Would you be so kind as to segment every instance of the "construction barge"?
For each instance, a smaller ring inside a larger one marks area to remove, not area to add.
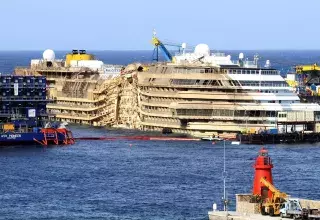
[[[223,197],[223,211],[219,211],[216,204],[213,205],[213,210],[208,212],[209,220],[224,220],[228,219],[239,220],[277,220],[286,218],[290,219],[320,220],[320,200],[312,200],[297,198],[291,196],[281,191],[274,186],[272,174],[272,168],[274,167],[266,149],[262,148],[259,152],[259,154],[253,166],[255,170],[252,193],[244,194],[236,194],[236,211],[228,211],[228,201],[225,193]]]
[[[315,133],[316,132],[306,133],[298,132],[294,132],[294,133],[272,134],[238,134],[236,138],[236,140],[242,143],[243,144],[290,144],[309,143],[315,143],[320,141],[320,134],[319,132]]]
[[[47,85],[46,78],[42,76],[24,76],[4,75],[0,75],[0,102],[2,107],[0,110],[0,145],[2,146],[28,144],[34,144],[47,146],[52,144],[56,145],[63,144],[65,145],[74,143],[72,132],[66,128],[65,124],[51,124],[48,120],[48,116],[46,107],[48,102],[50,101],[47,97]]]

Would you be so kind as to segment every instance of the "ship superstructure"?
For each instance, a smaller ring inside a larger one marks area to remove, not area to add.
[[[19,75],[27,75],[31,74],[45,76],[47,77],[49,89],[49,97],[55,101],[47,105],[48,113],[55,116],[55,120],[64,121],[73,123],[93,125],[102,125],[104,118],[110,114],[106,100],[106,94],[107,82],[119,76],[121,67],[116,65],[105,65],[101,60],[96,60],[94,56],[88,53],[84,50],[74,50],[66,56],[66,60],[60,60],[55,58],[55,53],[51,50],[46,50],[43,54],[43,59],[31,60],[31,64],[30,68],[16,68],[15,73]]]
[[[165,128],[170,128],[175,132],[190,133],[198,136],[211,134],[234,133],[245,131],[257,132],[262,130],[274,128],[291,131],[314,130],[315,125],[319,120],[320,105],[316,104],[309,104],[301,103],[299,98],[280,75],[279,71],[270,67],[270,61],[266,62],[266,67],[259,67],[257,55],[252,62],[246,59],[241,52],[237,61],[231,60],[231,56],[220,53],[212,53],[207,45],[199,44],[192,53],[183,52],[172,58],[173,62],[163,63],[158,63],[148,66],[146,71],[138,73],[138,83],[140,90],[141,124],[144,130],[161,130]],[[288,118],[287,112],[295,113],[293,118]]]

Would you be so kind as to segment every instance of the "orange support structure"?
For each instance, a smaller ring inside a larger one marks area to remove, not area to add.
[[[53,128],[45,128],[41,129],[41,134],[42,132],[44,137],[43,140],[38,140],[34,138],[34,141],[44,146],[48,146],[48,144],[52,144],[59,145],[59,141],[63,144],[65,145],[74,144],[75,142],[73,137],[71,131],[68,130],[64,128],[57,129]],[[59,140],[59,133],[63,135],[63,139]]]
[[[59,128],[61,129],[57,129],[57,132],[63,135],[64,136],[63,143],[65,145],[74,144],[74,142],[75,142],[71,132],[64,128]]]

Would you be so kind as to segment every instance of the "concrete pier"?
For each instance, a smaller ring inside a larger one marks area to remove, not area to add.
[[[227,212],[223,211],[210,211],[208,212],[209,220],[249,220],[278,220],[282,219],[280,217],[276,217],[264,216],[260,214],[249,214],[243,213],[239,214],[239,213],[233,211],[229,211],[227,216]]]
[[[227,211],[229,212],[221,211],[210,211],[208,212],[209,220],[264,220],[281,220],[281,217],[272,216],[274,217],[272,217],[268,215],[263,216],[260,212],[260,203],[256,203],[250,202],[252,195],[250,194],[236,194],[236,211]],[[307,207],[311,209],[315,209],[320,210],[320,201],[313,200],[299,199],[300,203],[302,207]]]

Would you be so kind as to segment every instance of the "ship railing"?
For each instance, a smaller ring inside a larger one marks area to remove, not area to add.
[[[150,123],[158,123],[165,124],[176,125],[180,125],[180,122],[175,122],[169,121],[158,119],[144,119],[143,122]]]
[[[37,88],[41,89],[42,88],[46,88],[46,84],[44,83],[38,84],[40,83],[18,83],[18,88]],[[0,81],[0,87],[3,88],[14,88],[14,83],[1,83]]]
[[[174,68],[170,70],[172,71],[161,72],[165,74],[193,74],[197,73],[202,74],[206,74],[211,75],[215,73],[220,73],[213,68]]]
[[[237,60],[231,60],[231,63],[234,65],[239,65],[239,61]]]
[[[40,101],[47,100],[47,97],[45,96],[41,97],[35,96],[9,96],[11,97],[7,96],[3,96],[1,97],[0,95],[0,100],[7,101],[17,101],[22,100],[20,101],[31,100]]]
[[[29,117],[26,114],[14,113],[12,111],[8,110],[1,110],[0,112],[0,116],[4,116],[12,118],[16,118],[23,119]],[[36,115],[39,116],[44,117],[42,116],[47,116],[47,112],[45,111],[37,111]]]
[[[225,119],[234,120],[251,121],[272,121],[272,118],[275,122],[275,119],[271,117],[249,116],[241,116],[229,115],[225,114],[224,116],[223,114],[217,115],[213,115],[209,113],[205,114],[207,113],[200,114],[202,113],[197,113],[195,112],[194,114],[186,113],[179,113],[175,116],[180,117],[205,117],[209,119]]]

